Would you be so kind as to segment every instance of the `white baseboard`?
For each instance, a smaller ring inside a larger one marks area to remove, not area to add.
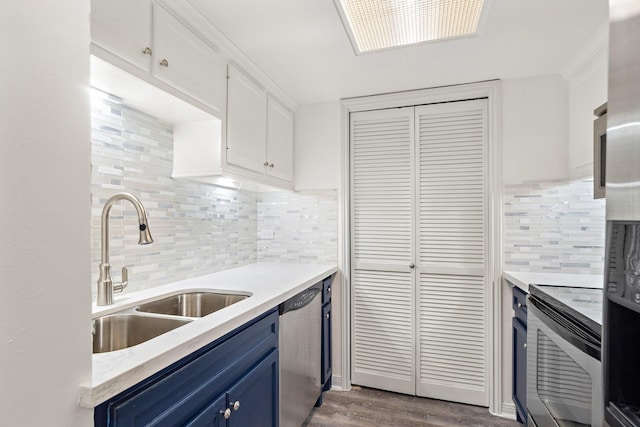
[[[515,404],[512,402],[502,402],[501,407],[501,413],[493,413],[493,415],[499,416],[503,418],[506,418],[515,420],[516,418],[516,413]]]
[[[332,378],[331,382],[332,386],[331,385],[331,390],[342,391],[347,391],[351,388],[344,388],[343,386],[342,377],[340,376],[333,375]]]

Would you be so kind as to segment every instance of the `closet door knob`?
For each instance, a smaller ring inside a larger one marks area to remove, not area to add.
[[[224,417],[224,419],[229,419],[231,415],[231,409],[227,408],[224,412],[221,411]]]
[[[151,56],[152,54],[152,49],[149,47],[145,47],[142,52],[145,55]]]
[[[414,269],[415,267],[414,263],[411,263],[409,266],[409,268]]]
[[[263,166],[268,167],[269,166],[269,162],[265,161],[263,164]]]
[[[272,163],[270,163],[269,166],[270,168],[274,168],[274,164]]]
[[[169,64],[167,60],[165,59],[164,59],[160,61],[160,66],[163,67],[168,68]]]

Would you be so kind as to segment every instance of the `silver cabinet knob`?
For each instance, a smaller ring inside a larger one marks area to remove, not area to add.
[[[324,316],[328,319],[330,318],[330,313],[328,313]]]
[[[168,68],[169,64],[167,60],[166,59],[162,59],[160,62],[160,66],[163,67]]]
[[[272,163],[270,163],[269,166],[270,168],[274,168],[274,164]]]
[[[269,166],[269,162],[265,161],[263,164],[263,166],[268,167]]]
[[[524,343],[523,345],[523,349],[524,347],[526,350],[527,346],[527,343]]]
[[[520,308],[524,307],[523,306],[522,303],[517,303],[517,307]]]
[[[412,262],[409,266],[409,268],[413,269],[414,268],[415,268],[414,262],[413,264]]]
[[[233,403],[233,408],[236,412],[240,407],[240,403],[241,402],[237,401]]]
[[[327,290],[328,293],[331,293],[331,287],[328,287]]]
[[[151,56],[152,54],[152,49],[149,47],[145,47],[142,52],[145,55]]]
[[[229,419],[231,415],[231,409],[227,408],[224,412],[220,411],[223,413],[224,419]]]

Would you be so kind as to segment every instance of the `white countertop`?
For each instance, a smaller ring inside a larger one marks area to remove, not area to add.
[[[187,290],[225,291],[251,294],[251,297],[138,345],[126,349],[93,355],[92,372],[92,382],[81,385],[80,394],[80,405],[89,408],[94,407],[172,364],[276,306],[305,289],[337,271],[336,265],[318,264],[298,264],[256,263],[208,275],[181,281],[138,292],[116,295],[114,304],[106,307],[97,307],[94,302],[92,313],[94,318],[130,308],[164,294]]]
[[[529,285],[539,284],[572,287],[599,288],[603,288],[603,275],[576,274],[554,273],[515,272],[511,271],[504,271],[504,277],[507,281],[528,293],[529,291]]]

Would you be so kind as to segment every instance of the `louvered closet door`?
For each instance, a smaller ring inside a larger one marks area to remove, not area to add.
[[[415,395],[414,295],[413,272],[409,265],[413,262],[414,198],[414,108],[397,109],[352,113],[350,120],[352,168],[351,172],[352,280],[352,383]]]
[[[416,132],[418,164],[417,205],[418,228],[417,239],[417,263],[418,314],[417,337],[418,365],[417,394],[421,396],[488,406],[488,362],[486,358],[487,316],[485,312],[487,233],[487,122],[486,99],[416,107]]]

